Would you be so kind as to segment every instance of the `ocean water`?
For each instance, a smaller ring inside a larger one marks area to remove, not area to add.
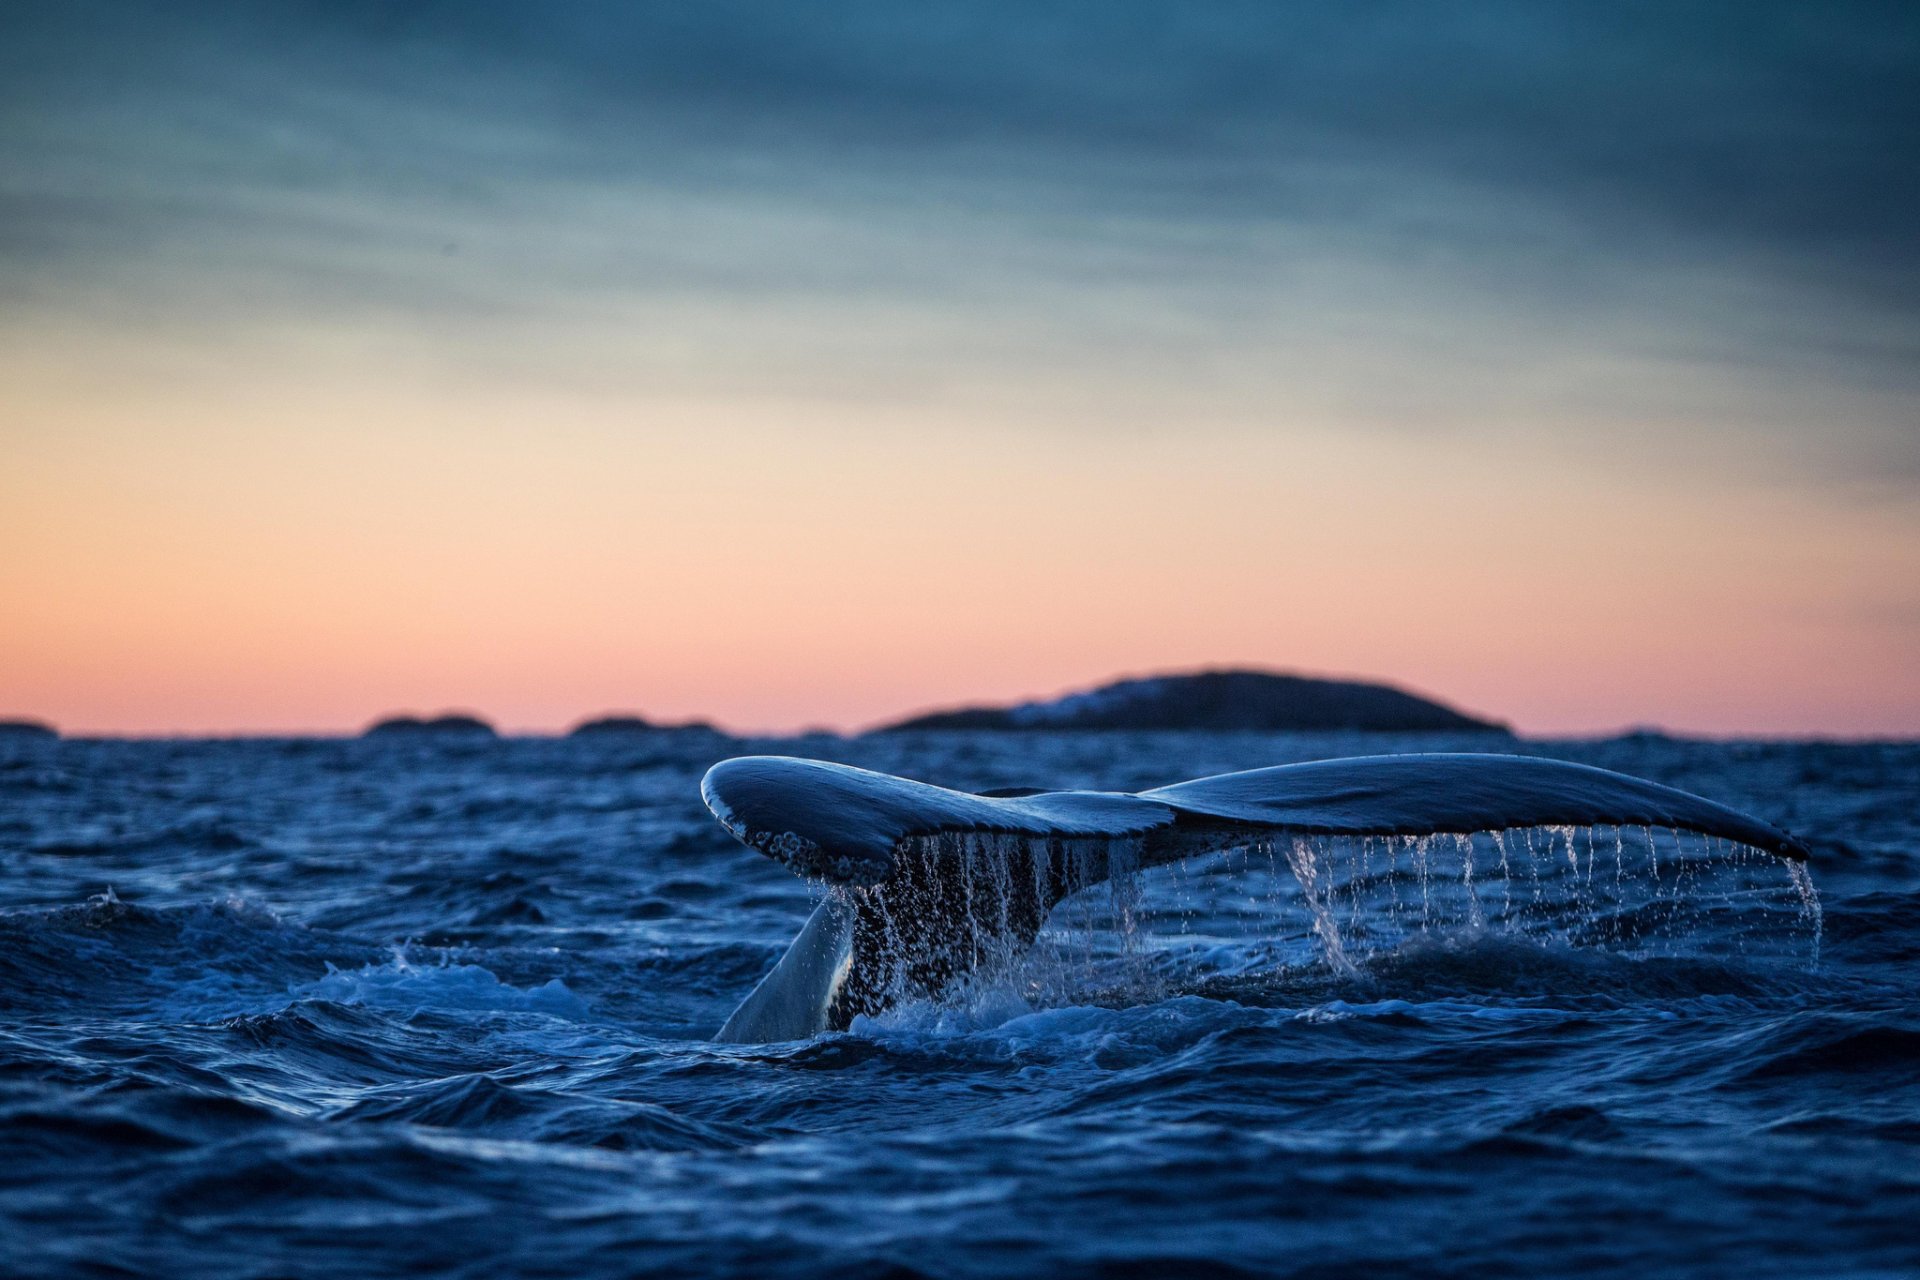
[[[816,755],[971,789],[1023,784],[1134,789],[1219,771],[1334,755],[1486,744],[1266,735],[933,735],[747,743],[665,732],[596,740],[0,743],[0,1274],[14,1276],[758,1275],[1910,1275],[1920,1271],[1920,744],[1708,744],[1647,737],[1523,747],[1650,777],[1746,808],[1808,839],[1818,911],[1776,862],[1655,832],[1541,832],[1473,842],[1348,842],[1221,855],[1102,887],[1063,905],[1031,957],[944,1001],[910,1003],[808,1042],[739,1047],[707,1039],[800,928],[815,890],[726,837],[700,806],[696,782],[713,760],[751,750]]]

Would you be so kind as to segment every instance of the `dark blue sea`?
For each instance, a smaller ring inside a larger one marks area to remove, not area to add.
[[[1517,747],[1639,774],[1748,809],[1809,841],[1817,910],[1774,859],[1639,831],[1551,831],[1472,842],[1338,842],[1301,858],[1215,857],[1066,902],[1024,969],[939,1002],[907,1005],[806,1042],[719,1046],[708,1039],[800,928],[816,891],[723,833],[697,796],[707,765],[746,750],[822,756],[971,790],[1022,784],[1132,789],[1293,759],[1486,743],[1256,735],[928,735],[766,742],[667,732],[573,739],[0,742],[0,1272],[8,1276],[937,1276],[1906,1276],[1920,1273],[1920,744],[1697,743],[1650,736]]]

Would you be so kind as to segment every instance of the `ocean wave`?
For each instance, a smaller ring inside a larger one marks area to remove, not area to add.
[[[257,842],[227,821],[219,818],[198,818],[158,830],[122,835],[46,840],[29,846],[27,852],[42,856],[66,858],[113,860],[157,855],[225,854],[253,848]]]
[[[342,971],[329,963],[324,977],[288,989],[294,997],[409,1011],[424,1009],[467,1011],[538,1013],[575,1021],[589,1017],[587,1005],[557,977],[529,990],[509,986],[481,965],[443,960],[427,965],[414,964],[402,949],[382,964],[369,964],[352,971]]]
[[[418,1084],[397,1085],[370,1090],[328,1118],[337,1120],[425,1125],[499,1137],[587,1146],[620,1151],[681,1152],[734,1149],[767,1136],[746,1127],[695,1120],[654,1104],[514,1085],[483,1074],[471,1074]]]
[[[1896,1087],[1911,1088],[1920,1078],[1920,1022],[1907,1015],[1884,1012],[1869,1014],[1809,1011],[1792,1015],[1742,1045],[1736,1075],[1740,1081],[1758,1083],[1781,1081],[1804,1082],[1811,1076],[1842,1076],[1862,1087],[1877,1075]]]
[[[0,1009],[16,1012],[129,1012],[145,1008],[184,1020],[208,1020],[258,1006],[260,998],[335,961],[358,962],[373,950],[348,938],[289,924],[267,907],[238,897],[209,904],[156,908],[121,901],[110,892],[78,905],[0,912]]]

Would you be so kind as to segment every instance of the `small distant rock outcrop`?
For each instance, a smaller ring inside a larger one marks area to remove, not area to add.
[[[21,718],[11,719],[0,719],[0,741],[48,741],[58,739],[60,735],[55,727],[40,721]]]
[[[593,737],[659,733],[664,732],[718,734],[718,730],[711,723],[699,720],[673,723],[654,722],[636,714],[610,714],[583,721],[568,732],[568,737]]]
[[[667,723],[651,721],[641,716],[632,714],[611,714],[590,719],[582,722],[569,731],[568,737],[593,737],[648,733],[699,733],[716,734],[720,732],[710,722],[699,720]]]
[[[881,732],[916,730],[1297,731],[1460,732],[1510,732],[1506,725],[1470,716],[1438,702],[1384,684],[1318,678],[1254,670],[1216,670],[1125,679],[1059,698],[1001,707],[966,707],[916,716],[882,727]]]
[[[450,713],[432,717],[401,715],[384,718],[371,725],[362,735],[369,738],[436,737],[494,738],[498,735],[492,725],[476,716],[463,713]]]

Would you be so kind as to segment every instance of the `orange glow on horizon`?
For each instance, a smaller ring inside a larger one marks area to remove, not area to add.
[[[1128,673],[1234,664],[1386,679],[1536,734],[1600,732],[1643,723],[1711,733],[1920,733],[1920,624],[1911,608],[1920,559],[1910,505],[1863,502],[1693,463],[1487,431],[1364,432],[1307,411],[1285,421],[1096,431],[1036,409],[983,416],[975,407],[560,393],[422,377],[149,376],[76,380],[71,350],[15,343],[1,391],[7,465],[0,477],[0,714],[43,717],[71,733],[351,732],[389,711],[469,708],[509,730],[552,731],[612,709],[754,730],[860,727],[926,707],[1047,694]]]

